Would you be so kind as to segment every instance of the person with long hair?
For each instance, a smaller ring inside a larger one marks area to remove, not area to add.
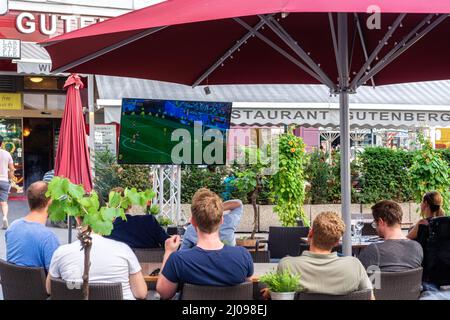
[[[418,221],[410,231],[407,236],[410,239],[420,241],[425,236],[422,232],[426,229],[420,226],[427,226],[431,220],[436,217],[444,216],[444,212],[442,208],[443,202],[442,196],[439,192],[435,191],[430,191],[432,192],[427,192],[424,196],[420,206],[421,214],[422,219]]]

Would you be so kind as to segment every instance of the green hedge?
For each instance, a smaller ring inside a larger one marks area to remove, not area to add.
[[[392,199],[399,202],[406,202],[412,199],[411,183],[408,171],[412,164],[413,152],[380,147],[367,148],[361,153],[359,158],[360,162],[360,185],[361,191],[359,195],[359,201],[362,203],[373,203],[383,199]]]
[[[413,156],[417,151],[394,150],[388,148],[377,147],[367,148],[358,157],[358,161],[353,161],[351,165],[352,181],[355,186],[352,190],[352,202],[357,203],[369,204],[384,199],[391,199],[401,202],[412,201],[412,194],[410,178],[408,176],[408,170],[412,164]],[[327,155],[317,151],[310,154],[307,163],[305,170],[310,187],[306,195],[306,204],[340,203],[340,157],[338,152],[333,153],[330,164]],[[106,153],[96,153],[96,190],[105,197],[111,188],[116,186],[129,187],[135,187],[139,190],[151,188],[149,176],[150,172],[149,166],[117,165],[113,156]],[[200,187],[207,187],[223,197],[225,189],[224,180],[229,174],[242,169],[238,167],[212,166],[205,168],[194,166],[185,166],[182,170],[182,188],[181,199],[183,203],[190,203],[193,195]],[[266,179],[263,183],[263,189],[257,201],[261,204],[268,204],[270,195],[269,184]],[[230,197],[240,199],[245,203],[249,202],[246,194],[233,190]],[[443,159],[450,163],[450,149],[438,149],[437,152],[441,153]]]

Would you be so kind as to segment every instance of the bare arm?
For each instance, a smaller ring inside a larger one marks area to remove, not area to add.
[[[177,283],[174,283],[168,280],[164,275],[160,274],[158,278],[156,289],[162,300],[164,300],[171,299],[176,293],[178,285]]]
[[[165,245],[165,252],[162,265],[160,269],[161,271],[158,277],[156,288],[156,290],[160,296],[162,300],[171,299],[176,293],[178,287],[178,283],[174,283],[169,280],[162,274],[162,270],[164,270],[165,265],[171,254],[177,250],[180,244],[180,237],[177,235],[170,238],[166,240]]]
[[[142,273],[140,270],[139,272],[138,272],[134,274],[130,274],[129,277],[130,287],[133,294],[136,299],[146,299],[147,295],[147,291],[148,289]]]
[[[7,166],[9,167],[9,172],[8,172],[10,180],[12,181],[14,178],[15,168],[13,163],[11,163]]]
[[[407,236],[407,238],[412,240],[416,239],[418,235],[419,225],[423,224],[424,225],[428,224],[427,220],[426,219],[422,219],[417,223],[416,223],[412,229],[410,231]]]
[[[242,202],[239,200],[230,200],[223,203],[223,211],[227,211],[235,209],[241,206],[242,206]]]
[[[46,290],[49,295],[51,295],[51,283],[50,278],[51,280],[50,274],[48,274],[46,280]]]
[[[419,223],[418,225],[418,223],[414,225],[414,226],[409,232],[407,236],[408,239],[413,240],[417,238],[418,230]]]

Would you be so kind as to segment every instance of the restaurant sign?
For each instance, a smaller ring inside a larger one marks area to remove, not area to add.
[[[338,127],[340,122],[339,109],[325,109],[303,108],[299,109],[291,108],[282,109],[270,108],[233,108],[231,119],[232,125],[283,125],[296,124],[305,126],[324,127]],[[352,109],[350,112],[350,124],[355,127],[412,127],[422,125],[444,127],[450,126],[450,111],[434,111],[376,110],[364,110]]]

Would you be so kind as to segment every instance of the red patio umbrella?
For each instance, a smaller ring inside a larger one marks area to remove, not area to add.
[[[92,191],[92,179],[89,152],[86,140],[86,135],[85,124],[82,109],[82,104],[80,95],[80,91],[84,86],[80,78],[77,74],[72,74],[66,81],[64,87],[67,91],[65,107],[61,126],[55,163],[55,175],[68,178],[73,183],[83,185],[86,192]]]
[[[84,119],[82,109],[80,91],[84,86],[78,74],[73,74],[68,77],[63,88],[67,89],[66,100],[61,126],[55,163],[55,176],[59,176],[67,178],[73,183],[83,185],[86,192],[92,191],[92,180],[89,151],[86,140],[86,132]],[[72,231],[70,218],[68,218],[68,241],[70,244],[72,237]]]
[[[343,247],[345,255],[351,253],[350,229],[351,221],[350,208],[351,198],[349,150],[349,93],[355,93],[358,87],[365,84],[378,85],[405,82],[450,79],[450,40],[450,1],[445,0],[217,0],[169,0],[156,5],[132,12],[49,40],[43,44],[51,56],[55,72],[70,71],[98,74],[134,77],[173,82],[195,86],[221,84],[298,84],[321,83],[329,87],[331,93],[340,95],[341,123],[341,172],[342,210],[346,228]],[[367,13],[375,12],[382,14],[373,16]]]

